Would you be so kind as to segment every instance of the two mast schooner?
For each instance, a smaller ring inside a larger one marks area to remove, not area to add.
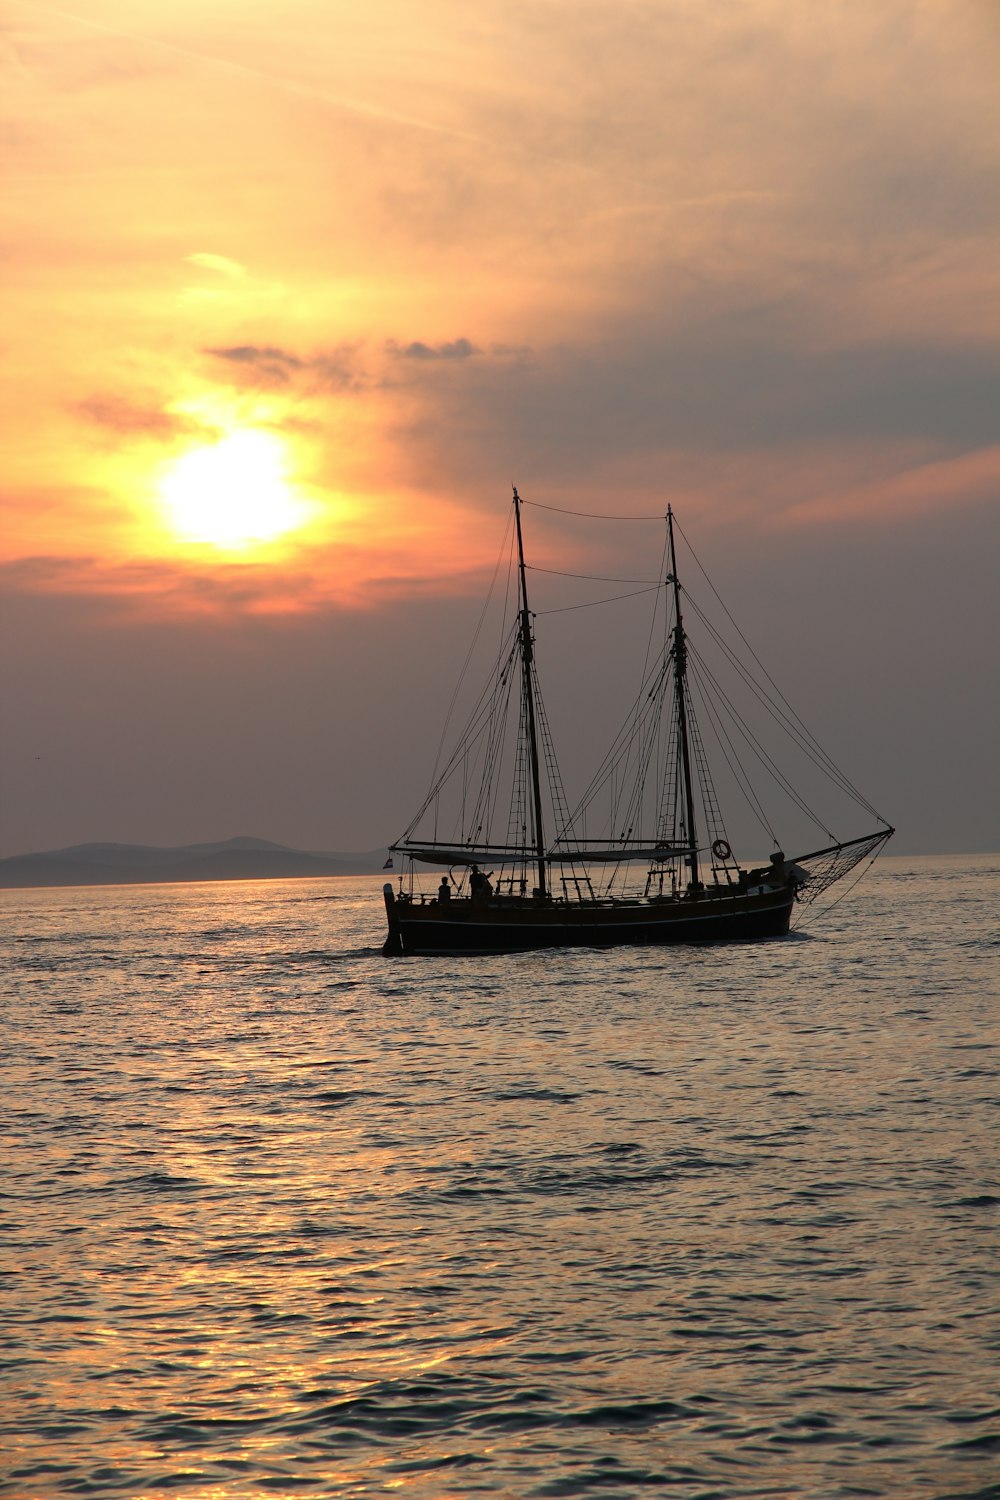
[[[389,930],[385,955],[495,953],[567,946],[719,942],[781,936],[788,931],[794,904],[811,901],[882,848],[894,831],[840,772],[764,674],[748,669],[698,609],[707,630],[759,702],[834,787],[881,825],[859,837],[839,841],[784,777],[752,728],[743,720],[707,663],[699,657],[698,696],[733,780],[776,846],[768,863],[747,869],[734,858],[723,821],[692,692],[691,650],[683,615],[672,506],[667,509],[663,575],[651,585],[664,612],[662,648],[644,672],[634,708],[576,808],[569,809],[538,682],[532,612],[529,606],[520,494],[513,489],[513,551],[507,571],[515,608],[501,652],[456,745],[407,832],[390,848],[407,862],[397,888],[383,886]],[[788,860],[779,847],[764,807],[736,753],[737,747],[759,762],[799,808],[830,835],[826,846]],[[433,894],[418,890],[414,861],[450,871]],[[499,837],[502,789],[507,790],[506,834]],[[722,709],[736,715],[737,735],[724,726]],[[587,837],[586,827],[596,817],[603,827],[600,837]],[[451,835],[440,836],[441,823],[451,816]]]

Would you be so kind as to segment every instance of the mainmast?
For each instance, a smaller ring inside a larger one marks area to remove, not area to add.
[[[698,881],[698,866],[693,787],[686,704],[687,649],[682,620],[679,584],[676,565],[672,507],[668,506],[667,516],[669,545],[670,578],[673,588],[675,612],[674,643],[675,690],[687,826],[686,833],[690,848],[689,863],[691,884],[696,885]]]
[[[515,513],[521,607],[520,612],[520,649],[522,665],[522,688],[528,732],[528,747],[534,811],[539,896],[544,897],[547,891],[545,848],[542,820],[542,808],[536,728],[534,694],[531,676],[533,648],[527,593],[520,510],[521,502],[516,486],[512,489]]]

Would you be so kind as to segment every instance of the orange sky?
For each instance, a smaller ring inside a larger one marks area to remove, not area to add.
[[[4,197],[4,554],[21,586],[133,594],[152,607],[299,609],[335,600],[365,607],[414,580],[462,589],[493,554],[496,510],[511,482],[627,508],[679,494],[708,515],[751,525],[907,517],[911,506],[981,504],[997,495],[998,450],[967,410],[996,332],[998,267],[992,220],[1000,123],[993,95],[998,27],[988,5],[913,3],[799,9],[753,0],[717,13],[699,3],[593,4],[568,17],[562,6],[293,3],[85,0],[71,9],[12,2],[5,39],[8,158]],[[229,462],[249,433],[278,475],[256,505],[275,512],[242,536],[248,475]]]
[[[14,789],[0,843],[6,853],[97,837],[172,842],[250,833],[313,847],[365,847],[396,835],[420,794],[482,584],[495,561],[513,481],[529,500],[619,514],[662,512],[668,499],[777,644],[807,697],[819,662],[831,687],[819,702],[852,748],[859,702],[872,720],[869,792],[902,829],[922,823],[930,784],[966,798],[965,835],[943,806],[935,839],[974,846],[994,777],[981,683],[995,671],[983,602],[995,596],[998,439],[1000,21],[988,0],[887,0],[792,6],[785,0],[588,0],[588,4],[377,0],[82,0],[68,7],[8,0],[0,53],[4,159],[0,416],[0,600],[6,600],[0,773]],[[534,561],[630,577],[643,564],[628,528],[569,533],[535,510],[529,530]],[[616,639],[607,636],[607,681],[621,677]],[[401,722],[412,761],[394,748]]]

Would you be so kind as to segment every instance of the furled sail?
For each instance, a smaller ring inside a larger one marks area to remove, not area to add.
[[[392,850],[424,863],[453,866],[487,865],[492,863],[507,864],[535,858],[533,852],[521,846],[484,846],[466,847],[400,844],[391,845]],[[688,848],[662,845],[582,848],[575,850],[555,848],[545,851],[546,863],[584,865],[590,863],[615,863],[629,861],[648,864],[686,856],[690,852]]]
[[[446,866],[475,866],[519,861],[525,858],[525,850],[520,846],[479,845],[474,846],[436,845],[428,843],[418,845],[403,842],[391,846],[393,850],[423,863]]]

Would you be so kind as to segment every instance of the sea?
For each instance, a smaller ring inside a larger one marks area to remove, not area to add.
[[[0,1493],[6,1496],[269,1497],[625,1497],[987,1500],[1000,1495],[999,857],[884,858],[846,898],[787,937],[758,944],[437,959],[384,959],[381,878],[12,891],[2,894],[2,1239]]]

